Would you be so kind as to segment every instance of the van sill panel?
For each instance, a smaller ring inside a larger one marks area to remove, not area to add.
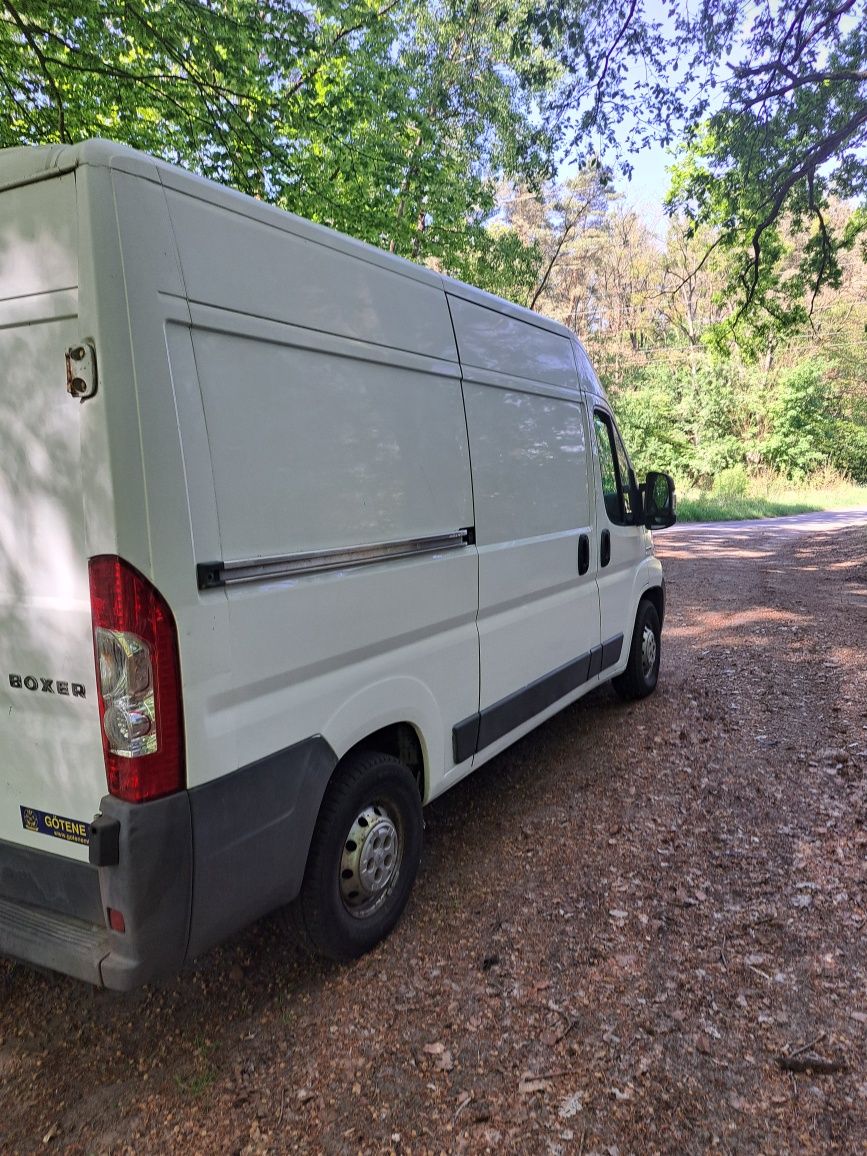
[[[545,711],[552,705],[618,662],[625,637],[619,634],[508,696],[453,726],[453,750],[455,765],[459,764]]]
[[[463,548],[475,542],[474,527],[470,527],[447,533],[366,545],[227,562],[201,563],[197,566],[198,589],[203,590],[231,586],[237,584],[322,573]]]

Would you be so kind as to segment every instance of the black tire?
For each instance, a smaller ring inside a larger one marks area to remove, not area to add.
[[[639,605],[627,665],[623,673],[611,680],[615,690],[623,700],[636,700],[646,697],[654,691],[658,680],[661,652],[661,631],[658,614],[654,605],[648,600],[643,600]],[[646,641],[644,632],[650,632]],[[652,650],[652,661],[648,661]],[[651,648],[650,635],[653,639]]]
[[[406,904],[416,875],[421,854],[423,822],[418,786],[411,772],[400,761],[381,753],[361,751],[348,756],[329,784],[317,820],[300,893],[288,912],[292,925],[310,951],[338,961],[355,959],[370,950],[393,929]]]

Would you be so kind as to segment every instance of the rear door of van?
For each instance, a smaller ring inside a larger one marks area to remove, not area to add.
[[[0,173],[0,553],[0,853],[4,843],[86,861],[89,821],[106,789],[95,681],[89,590],[81,446],[83,406],[66,392],[65,350],[81,341],[78,314],[78,234],[75,172],[4,189]],[[6,874],[0,891],[8,892]]]

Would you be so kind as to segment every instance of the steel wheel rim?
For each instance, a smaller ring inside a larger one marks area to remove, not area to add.
[[[381,908],[393,889],[399,875],[403,852],[403,841],[399,822],[389,807],[379,801],[367,805],[359,812],[343,844],[339,873],[340,896],[344,906],[354,918],[367,918]]]
[[[650,677],[654,669],[657,658],[657,645],[655,633],[649,625],[645,625],[642,636],[641,660],[642,662],[642,674],[646,680]]]

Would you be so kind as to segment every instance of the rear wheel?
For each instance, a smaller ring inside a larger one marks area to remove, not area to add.
[[[639,605],[627,666],[623,673],[612,680],[616,692],[625,700],[636,700],[648,696],[657,686],[661,652],[661,632],[658,614],[653,604],[648,600],[644,600]]]
[[[349,960],[366,953],[391,931],[406,905],[417,871],[422,845],[422,808],[416,781],[406,766],[390,756],[373,752],[358,752],[347,757],[326,791],[314,834],[300,894],[290,910],[295,926],[310,949],[335,960]]]

